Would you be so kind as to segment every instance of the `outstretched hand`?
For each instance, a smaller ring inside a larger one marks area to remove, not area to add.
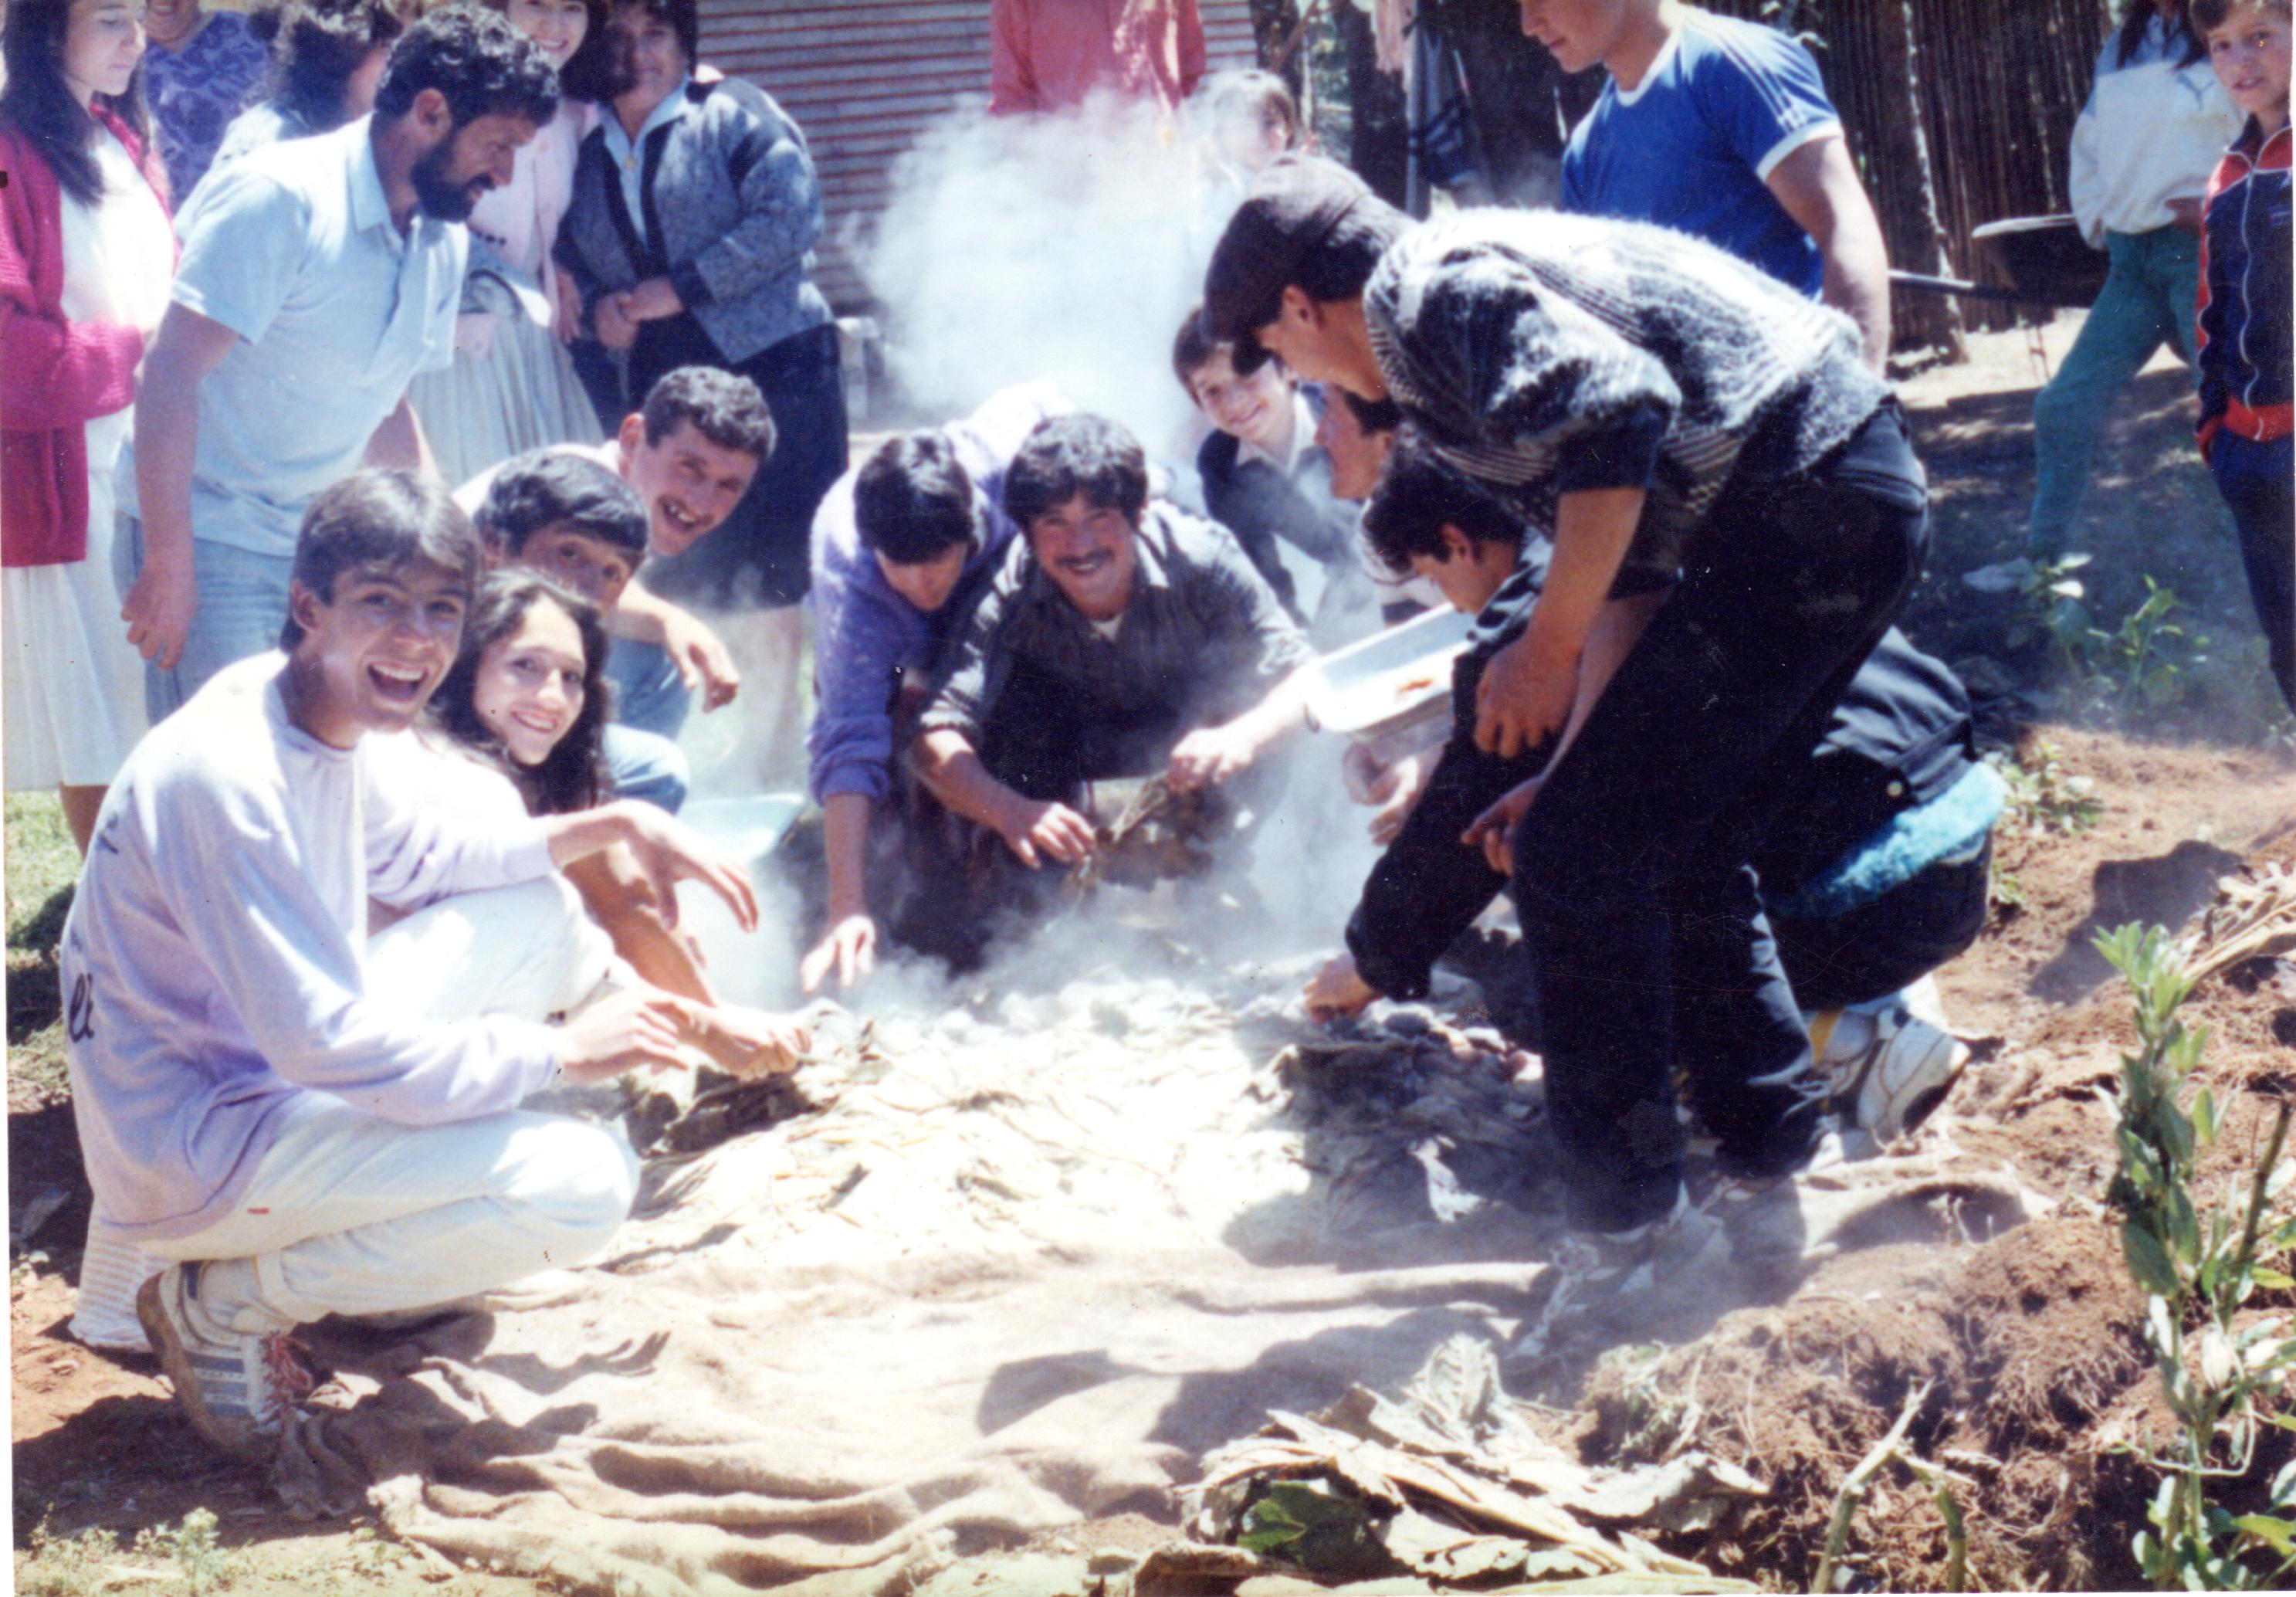
[[[865,912],[844,916],[829,927],[820,941],[802,959],[800,971],[802,992],[809,995],[818,989],[833,969],[836,973],[840,987],[849,990],[873,971],[878,931],[872,917]]]
[[[720,708],[736,697],[742,685],[741,675],[727,648],[711,628],[675,605],[665,606],[662,617],[664,648],[680,675],[682,685],[689,690],[699,687],[702,691],[702,706],[705,712]]]
[[[1250,767],[1259,753],[1258,746],[1249,733],[1232,725],[1199,729],[1181,739],[1171,751],[1166,782],[1173,791],[1185,794],[1223,784]]]
[[[1357,1015],[1382,995],[1361,978],[1351,954],[1341,954],[1325,962],[1302,992],[1308,1017],[1321,1023],[1347,1018]]]
[[[758,904],[746,871],[738,862],[657,808],[638,801],[621,801],[612,807],[621,813],[631,856],[651,884],[665,926],[676,927],[678,910],[676,883],[692,879],[707,886],[728,905],[743,932],[755,931],[758,918]]]
[[[569,1082],[578,1083],[604,1080],[635,1068],[683,1067],[686,1063],[679,1046],[685,1025],[685,1001],[657,989],[639,988],[612,992],[570,1017],[559,1030],[560,1074]]]
[[[1035,869],[1046,859],[1063,865],[1072,865],[1088,856],[1095,848],[1094,829],[1085,818],[1063,803],[1023,800],[1016,805],[1011,817],[998,830],[1008,846],[1024,865]]]

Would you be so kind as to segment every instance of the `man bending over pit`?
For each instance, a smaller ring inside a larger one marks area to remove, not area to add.
[[[1860,1127],[1888,1141],[1909,1130],[1941,1101],[1969,1051],[1922,1012],[1935,1014],[1928,975],[1972,944],[1988,917],[1991,829],[2004,802],[1999,779],[1977,760],[1966,695],[1952,672],[1890,629],[1852,679],[1821,739],[1791,778],[1787,801],[1751,853],[1764,909],[1833,1099]],[[1455,729],[1387,852],[1372,871],[1345,933],[1349,951],[1326,964],[1307,990],[1310,1012],[1326,1018],[1356,1013],[1376,998],[1423,998],[1435,964],[1507,885],[1514,823],[1537,824],[1538,758],[1488,753],[1475,744],[1475,704],[1489,656],[1521,634],[1546,575],[1546,549],[1508,509],[1407,442],[1395,451],[1366,515],[1366,531],[1382,563],[1439,586],[1452,606],[1477,619],[1468,648],[1454,667]],[[1527,1047],[1539,1048],[1535,996],[1509,1007],[1508,1030]],[[1528,959],[1506,974],[1526,988]],[[1605,675],[1617,663],[1606,655],[1593,667]]]
[[[310,1380],[283,1338],[296,1326],[331,1313],[376,1314],[439,1305],[595,1253],[627,1213],[637,1175],[628,1148],[600,1127],[517,1109],[537,1087],[676,1062],[681,1000],[606,984],[609,953],[555,868],[623,843],[669,900],[676,878],[703,880],[754,925],[747,880],[652,807],[626,803],[557,819],[480,824],[407,799],[399,733],[411,727],[453,663],[480,563],[475,534],[442,488],[406,472],[360,472],[316,498],[295,547],[282,649],[221,675],[138,745],[110,793],[62,943],[74,1107],[95,1202],[121,1239],[172,1263],[140,1293],[137,1315],[194,1428],[236,1456],[261,1458]],[[465,921],[462,958],[381,978],[388,938],[451,914]],[[368,943],[368,899],[418,913]]]
[[[1086,781],[1162,774],[1181,793],[1231,782],[1304,723],[1296,670],[1311,657],[1307,641],[1229,534],[1147,498],[1146,463],[1139,443],[1121,426],[1095,416],[1070,416],[1044,422],[1025,442],[1005,475],[1004,511],[1023,531],[956,639],[921,723],[916,764],[924,785],[948,811],[994,833],[1025,867],[1078,863],[1095,848],[1094,825],[1077,809]]]
[[[801,984],[811,992],[833,971],[843,987],[866,977],[873,965],[878,933],[869,883],[873,818],[905,803],[892,753],[924,704],[931,666],[972,597],[1001,566],[1016,530],[1001,504],[1005,473],[1023,441],[1040,422],[1069,407],[1049,383],[1003,390],[964,419],[889,438],[864,464],[832,485],[814,518],[808,607],[813,632],[817,707],[808,741],[809,793],[823,810],[828,901],[824,934],[800,963]]]

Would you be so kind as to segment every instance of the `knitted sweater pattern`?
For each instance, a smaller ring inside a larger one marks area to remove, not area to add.
[[[1384,254],[1367,284],[1363,302],[1373,345],[1390,391],[1424,440],[1451,465],[1505,496],[1537,534],[1552,537],[1560,473],[1578,459],[1630,459],[1657,434],[1648,504],[1621,576],[1652,587],[1679,571],[1686,545],[1734,474],[1784,479],[1808,471],[1874,413],[1889,391],[1863,364],[1856,326],[1841,312],[1807,300],[1712,245],[1653,225],[1542,211],[1474,210],[1413,229]]]

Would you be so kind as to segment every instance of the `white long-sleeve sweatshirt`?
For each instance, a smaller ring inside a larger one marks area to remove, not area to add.
[[[555,1071],[555,1046],[548,1027],[500,1017],[444,1025],[416,1021],[363,982],[368,899],[414,910],[454,893],[529,881],[554,868],[539,822],[480,821],[413,800],[374,738],[339,751],[290,723],[277,686],[285,657],[275,654],[221,676],[139,744],[110,790],[65,930],[61,958],[75,1110],[88,1173],[102,1210],[133,1239],[190,1236],[222,1218],[244,1188],[287,1106],[300,1095],[322,1091],[408,1126],[447,1123],[510,1109]]]
[[[2106,232],[2137,235],[2168,226],[2173,221],[2169,201],[2201,198],[2218,159],[2239,132],[2243,120],[2205,60],[2180,69],[2170,60],[2154,60],[2099,75],[2075,129],[2070,161],[2069,199],[2085,239],[2095,248],[2104,248]]]

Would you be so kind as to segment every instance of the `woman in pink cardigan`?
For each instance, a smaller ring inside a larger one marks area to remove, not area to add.
[[[140,91],[141,0],[12,0],[4,25],[5,89],[0,92],[0,167],[10,177],[0,195],[0,714],[5,714],[4,785],[9,791],[57,787],[75,842],[85,853],[106,787],[145,725],[141,663],[127,638],[111,565],[114,465],[130,426],[135,371],[167,304],[175,246]]]

